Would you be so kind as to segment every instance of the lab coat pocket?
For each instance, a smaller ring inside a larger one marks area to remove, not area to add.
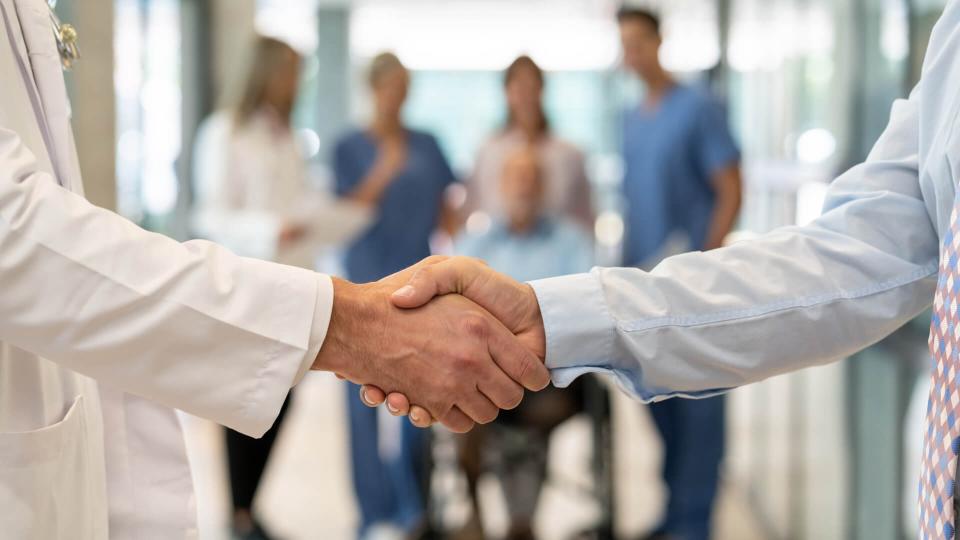
[[[61,421],[34,431],[0,433],[0,530],[5,538],[32,539],[95,539],[98,535],[94,526],[97,514],[105,511],[93,495],[92,485],[97,479],[91,477],[86,436],[83,395],[75,399]]]

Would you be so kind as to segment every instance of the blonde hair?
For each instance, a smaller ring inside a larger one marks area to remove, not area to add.
[[[377,87],[380,81],[387,75],[397,70],[407,71],[407,69],[398,57],[393,52],[382,52],[373,58],[370,64],[368,72],[368,83],[372,89]]]
[[[291,46],[284,42],[271,37],[259,36],[254,44],[253,53],[241,96],[234,110],[234,119],[236,127],[245,124],[261,106],[268,87],[271,81],[291,55],[294,59],[299,60],[300,56]]]

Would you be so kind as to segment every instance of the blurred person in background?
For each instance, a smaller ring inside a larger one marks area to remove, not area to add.
[[[308,193],[305,162],[291,126],[291,116],[297,93],[301,60],[299,54],[287,44],[272,38],[259,37],[255,43],[251,62],[239,101],[232,109],[216,113],[203,124],[197,143],[198,163],[196,173],[197,201],[193,223],[196,234],[226,246],[239,255],[277,261],[312,269],[315,251],[306,239],[306,224],[290,217]],[[288,395],[272,428],[258,440],[229,429],[225,430],[233,508],[233,537],[240,539],[265,539],[271,537],[253,516],[252,506],[260,481],[289,405]]]
[[[484,143],[478,152],[473,173],[467,183],[468,191],[467,208],[473,212],[481,212],[492,218],[501,218],[504,210],[500,196],[500,178],[507,157],[517,150],[530,146],[535,147],[540,157],[546,181],[544,188],[544,210],[552,215],[569,217],[592,231],[593,217],[590,188],[586,172],[584,156],[575,146],[555,136],[551,131],[543,106],[544,72],[529,56],[519,56],[505,71],[504,84],[507,107],[507,119],[504,128]]]
[[[559,425],[584,409],[584,387],[595,383],[594,379],[583,377],[564,390],[551,386],[537,393],[528,394],[517,409],[502,411],[494,423],[477,427],[461,438],[460,461],[466,477],[473,504],[473,516],[457,536],[457,540],[484,539],[477,489],[486,455],[494,456],[510,518],[507,540],[534,539],[532,520],[546,478],[550,436]],[[526,281],[589,271],[593,261],[593,247],[591,239],[575,222],[546,213],[546,187],[549,182],[541,165],[542,161],[534,147],[520,147],[507,155],[503,163],[499,183],[502,217],[493,223],[489,231],[479,234],[464,233],[456,240],[457,253],[487,261],[491,267],[519,281]]]
[[[347,249],[345,266],[350,280],[361,283],[375,281],[405,268],[430,255],[429,239],[447,212],[444,191],[457,180],[433,135],[406,127],[401,117],[410,82],[409,72],[394,54],[382,53],[372,60],[368,79],[374,102],[373,120],[369,126],[346,135],[335,145],[334,166],[337,193],[348,200],[371,207],[374,214],[373,225]],[[359,387],[351,383],[347,394],[353,479],[361,516],[359,538],[395,538],[402,534],[414,532],[423,521],[424,498],[421,480],[426,452],[426,433],[396,418],[385,416],[378,422],[377,410],[368,408],[360,399]]]
[[[727,123],[724,110],[708,92],[678,83],[661,65],[658,54],[662,42],[659,19],[654,13],[639,9],[622,9],[618,15],[624,62],[643,82],[647,91],[643,102],[625,114],[622,151],[625,164],[623,188],[627,205],[624,265],[651,268],[665,257],[685,251],[719,248],[734,225],[741,203],[740,155]],[[701,400],[672,399],[648,405],[664,444],[663,478],[669,493],[665,516],[650,538],[685,540],[708,539],[711,513],[719,481],[719,470],[724,452],[725,422],[724,395]]]

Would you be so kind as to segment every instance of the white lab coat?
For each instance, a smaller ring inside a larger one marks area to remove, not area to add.
[[[321,250],[346,245],[372,221],[372,210],[361,205],[332,198],[329,194],[309,188],[305,159],[292,132],[279,127],[267,110],[256,114],[240,129],[235,129],[232,115],[225,110],[214,114],[200,126],[195,147],[194,173],[196,196],[192,221],[194,232],[201,237],[218,243],[238,254],[312,269]],[[278,242],[281,229],[286,222],[303,226],[304,234],[296,240],[283,245]]]
[[[314,235],[305,235],[287,245],[280,245],[278,239],[284,224],[293,223],[306,227],[314,220],[310,214],[317,196],[308,187],[305,161],[292,131],[280,125],[268,110],[255,113],[243,126],[236,128],[231,112],[225,111],[214,114],[201,126],[196,146],[195,186],[197,195],[193,220],[194,230],[202,237],[216,242],[241,255],[265,259],[303,267],[312,267],[320,246]]]
[[[324,337],[332,303],[330,278],[305,270],[242,258],[206,241],[181,243],[144,231],[120,217],[85,202],[69,119],[69,108],[47,6],[43,0],[0,0],[0,282],[3,292],[0,296],[0,537],[37,539],[188,538],[197,536],[191,478],[174,406],[257,437],[270,427],[290,387],[317,353]]]

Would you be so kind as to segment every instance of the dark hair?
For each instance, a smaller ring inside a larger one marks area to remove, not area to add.
[[[371,88],[376,87],[385,75],[397,70],[406,70],[406,68],[399,58],[393,52],[381,52],[371,61],[368,73],[368,83]]]
[[[643,22],[651,26],[656,34],[660,36],[660,19],[658,15],[652,11],[640,8],[635,8],[621,7],[617,13],[617,21],[620,23],[631,21],[638,21]]]
[[[293,58],[299,61],[300,55],[288,44],[273,38],[262,36],[258,36],[255,41],[246,79],[240,99],[235,108],[234,115],[237,127],[248,121],[257,109],[262,106],[268,85],[284,62],[286,58]]]
[[[531,70],[542,87],[545,83],[545,79],[543,71],[535,61],[530,57],[526,55],[521,55],[512,62],[507,68],[504,73],[504,87],[508,86],[521,70],[527,69]],[[549,124],[541,102],[539,111],[540,121],[539,129],[541,135],[546,133],[549,129]],[[512,112],[508,107],[507,120],[505,127],[507,130],[513,127],[515,120]]]

